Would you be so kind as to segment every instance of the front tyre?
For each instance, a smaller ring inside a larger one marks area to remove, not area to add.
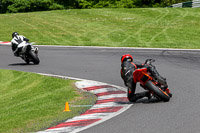
[[[170,96],[165,92],[163,91],[158,87],[153,84],[152,81],[148,80],[150,81],[147,81],[147,83],[145,85],[149,90],[153,92],[155,96],[162,100],[162,101],[167,102],[170,100]]]
[[[29,55],[34,64],[39,64],[40,62],[39,58],[38,57],[31,49],[29,52]]]

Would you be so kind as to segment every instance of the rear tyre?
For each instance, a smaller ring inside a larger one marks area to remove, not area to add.
[[[152,81],[148,80],[150,81],[147,81],[147,83],[145,85],[149,90],[153,92],[155,96],[162,100],[162,101],[167,102],[170,100],[170,96],[165,92],[163,91],[158,87],[153,84]]]
[[[39,64],[40,62],[40,61],[37,55],[31,50],[29,51],[29,55],[32,60],[34,64]]]

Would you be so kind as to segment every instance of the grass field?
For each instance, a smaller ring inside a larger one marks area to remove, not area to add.
[[[74,81],[70,80],[66,80],[50,77],[24,72],[5,70],[0,70],[0,133],[24,133],[36,131],[45,129],[51,126],[54,126],[62,122],[67,119],[82,113],[90,107],[71,107],[71,105],[89,105],[94,104],[96,98],[91,94],[85,92],[81,92],[76,89],[75,90]],[[65,102],[69,102],[71,112],[62,112],[65,108]]]
[[[35,12],[29,13],[7,14],[0,14],[0,41],[10,41],[12,32],[16,31],[24,35],[32,41],[39,45],[61,45],[84,46],[105,46],[114,47],[112,46],[121,47],[150,47],[157,48],[155,47],[168,48],[183,48],[200,49],[200,9],[198,8],[192,9],[194,8],[138,8],[134,9],[91,9],[77,10],[79,9],[57,11]]]

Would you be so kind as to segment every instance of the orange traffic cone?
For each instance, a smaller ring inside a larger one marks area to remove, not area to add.
[[[63,110],[63,112],[67,111],[71,111],[69,108],[68,102],[66,102],[65,105],[65,110]]]

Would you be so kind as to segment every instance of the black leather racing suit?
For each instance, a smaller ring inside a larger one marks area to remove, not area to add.
[[[129,100],[129,101],[134,102],[141,98],[146,97],[150,98],[150,95],[148,91],[137,93],[135,95],[136,83],[134,83],[133,78],[133,72],[138,68],[142,68],[146,67],[149,72],[151,73],[154,78],[159,79],[160,79],[161,84],[164,84],[167,88],[167,84],[166,79],[159,75],[160,74],[156,71],[155,67],[150,67],[141,63],[137,63],[126,61],[124,61],[121,65],[121,76],[124,81],[124,84],[128,87],[127,96]]]

